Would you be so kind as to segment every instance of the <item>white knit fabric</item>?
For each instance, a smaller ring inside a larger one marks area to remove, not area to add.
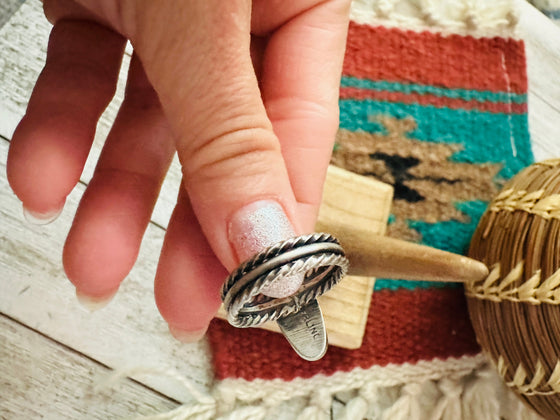
[[[405,420],[518,420],[539,420],[538,416],[529,410],[505,386],[496,372],[482,355],[456,359],[425,361],[414,364],[375,366],[369,369],[355,369],[350,372],[339,372],[329,377],[320,375],[307,379],[297,378],[291,381],[275,380],[270,381],[260,380],[227,379],[216,383],[213,395],[204,394],[193,384],[171,370],[143,368],[116,372],[97,386],[97,392],[110,388],[117,382],[127,376],[149,375],[164,376],[173,379],[191,395],[194,401],[180,406],[171,411],[155,415],[137,418],[137,420],[245,420],[328,420],[332,419]],[[282,404],[300,399],[300,409],[296,414],[282,411]]]
[[[419,31],[426,30],[440,32],[446,34],[452,33],[479,37],[488,36],[515,36],[514,30],[519,17],[511,0],[366,0],[353,0],[351,11],[351,19],[358,23],[377,24],[389,27],[396,27]]]

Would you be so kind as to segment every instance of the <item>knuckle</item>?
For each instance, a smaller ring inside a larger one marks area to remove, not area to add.
[[[179,151],[179,155],[182,161],[185,180],[194,180],[198,182],[212,180],[234,175],[241,167],[244,174],[262,171],[262,163],[270,160],[270,156],[280,154],[280,144],[270,129],[262,127],[243,127],[211,136],[202,141],[197,141],[189,147]]]

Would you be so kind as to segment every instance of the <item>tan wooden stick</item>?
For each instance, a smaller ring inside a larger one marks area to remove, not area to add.
[[[381,225],[385,225],[389,214],[392,197],[392,187],[369,177],[360,176],[331,165],[327,174],[324,191],[323,200],[315,230],[331,233],[339,239],[350,261],[350,275],[356,276],[377,277],[396,279],[455,282],[478,281],[488,276],[488,268],[478,261],[462,256],[433,248],[383,236],[385,230]]]
[[[357,228],[348,226],[331,224],[326,230],[336,236],[340,241],[350,261],[349,275],[368,276],[395,279],[454,282],[479,281],[487,277],[489,273],[487,267],[482,263],[470,258],[430,247],[379,235],[365,235]]]

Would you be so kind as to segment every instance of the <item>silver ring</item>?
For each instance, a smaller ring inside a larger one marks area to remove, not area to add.
[[[298,311],[304,306],[336,285],[345,274],[348,267],[348,261],[337,239],[330,234],[322,233],[315,233],[282,241],[258,254],[242,264],[229,275],[222,287],[221,296],[228,315],[228,322],[236,327],[255,327],[267,321],[272,321]],[[283,277],[293,275],[298,273],[305,273],[303,284],[295,294],[284,298],[271,298],[259,293],[262,289]]]

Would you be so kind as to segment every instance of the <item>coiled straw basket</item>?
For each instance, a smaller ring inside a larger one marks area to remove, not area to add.
[[[480,345],[491,357],[506,384],[539,413],[547,419],[560,419],[560,158],[535,164],[527,168],[514,177],[493,201],[482,218],[471,242],[470,256],[487,264],[490,269],[490,276],[485,280],[465,285],[471,319]]]

